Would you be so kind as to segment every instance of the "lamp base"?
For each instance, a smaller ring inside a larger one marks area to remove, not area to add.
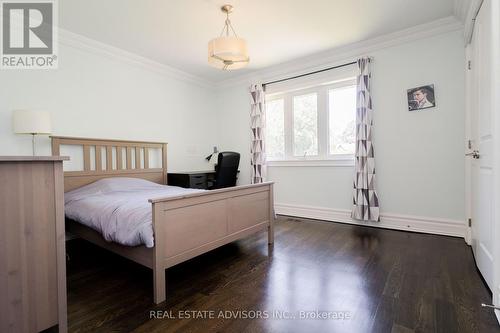
[[[36,134],[35,133],[31,133],[32,137],[32,152],[33,156],[36,156],[36,149],[35,138]]]

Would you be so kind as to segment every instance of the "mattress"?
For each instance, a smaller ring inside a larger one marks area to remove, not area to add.
[[[149,248],[154,247],[154,238],[152,222],[152,206],[148,199],[170,197],[205,191],[197,189],[189,189],[173,186],[161,185],[143,179],[120,177],[102,179],[90,184],[65,193],[65,213],[66,217],[93,229],[102,234],[105,240],[127,246],[135,246],[144,245]]]

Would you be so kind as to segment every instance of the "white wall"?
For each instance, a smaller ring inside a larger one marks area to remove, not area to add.
[[[0,155],[31,154],[30,136],[13,135],[11,125],[12,110],[20,108],[49,110],[52,115],[54,134],[59,135],[165,141],[169,142],[169,171],[204,169],[212,167],[203,159],[216,144],[223,150],[242,152],[240,184],[250,181],[250,144],[248,83],[221,86],[218,90],[167,75],[97,52],[64,44],[60,46],[59,69],[54,71],[1,71],[0,76]],[[383,48],[372,48],[367,54],[374,57],[373,76],[373,99],[375,110],[375,139],[378,186],[382,214],[397,219],[403,216],[417,217],[416,224],[431,220],[438,223],[459,223],[461,228],[465,219],[464,204],[464,52],[461,31],[455,30],[434,35],[424,32],[427,37],[403,42],[397,37]],[[276,182],[276,203],[342,213],[347,216],[351,201],[353,167],[275,167],[269,169],[269,179]],[[416,112],[407,112],[405,89],[429,83],[436,84],[437,108]],[[49,138],[41,138],[39,152],[43,154],[50,154]],[[268,68],[270,75],[276,75],[276,68]],[[305,72],[308,68],[294,68],[295,72]],[[304,66],[312,65],[304,60]],[[330,63],[325,60],[323,67]]]
[[[373,101],[375,105],[375,144],[377,160],[378,184],[383,210],[386,212],[464,220],[464,193],[465,91],[465,53],[461,32],[456,32],[380,51],[373,54],[375,58],[373,85]],[[426,83],[435,83],[436,108],[413,112],[406,111],[406,89]]]
[[[47,71],[32,70],[24,71],[17,70],[1,71],[0,76],[0,155],[31,155],[31,136],[16,135],[12,133],[12,109],[43,109],[51,112],[54,135],[61,135],[103,138],[160,141],[169,142],[168,153],[169,170],[191,170],[212,168],[204,159],[216,143],[213,90],[156,72],[134,64],[84,49],[61,45],[59,51],[59,69]],[[39,154],[50,154],[49,137],[39,137]]]
[[[388,215],[422,217],[426,220],[456,222],[462,227],[465,219],[464,204],[464,68],[465,60],[462,31],[458,30],[371,51],[369,55],[374,57],[372,93],[375,112],[375,146],[378,187],[382,213]],[[270,167],[268,171],[269,180],[275,181],[275,201],[279,204],[318,207],[324,209],[346,212],[350,209],[353,167]],[[250,142],[249,123],[249,100],[246,83],[241,83],[237,86],[221,88],[217,97],[219,118],[223,122],[219,137],[222,149],[241,151],[242,155],[240,183],[246,183],[250,181],[249,151]],[[426,84],[435,84],[437,108],[413,112],[407,112],[406,89]]]

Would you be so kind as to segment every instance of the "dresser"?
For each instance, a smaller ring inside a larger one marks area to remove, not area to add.
[[[66,273],[64,211],[63,165],[64,157],[10,157],[0,156],[0,332],[38,332],[53,327],[60,332],[67,332]]]

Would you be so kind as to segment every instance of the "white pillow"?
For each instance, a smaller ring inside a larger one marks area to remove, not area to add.
[[[113,177],[109,178],[105,178],[97,181],[89,185],[96,184],[103,189],[102,190],[104,193],[127,190],[148,189],[152,187],[157,187],[162,185],[143,179],[139,178],[119,177]]]
[[[112,192],[147,190],[155,189],[164,186],[144,179],[137,178],[119,177],[111,177],[109,178],[105,178],[65,193],[65,202],[67,203],[73,200],[78,200],[81,198],[96,195],[114,193]]]

